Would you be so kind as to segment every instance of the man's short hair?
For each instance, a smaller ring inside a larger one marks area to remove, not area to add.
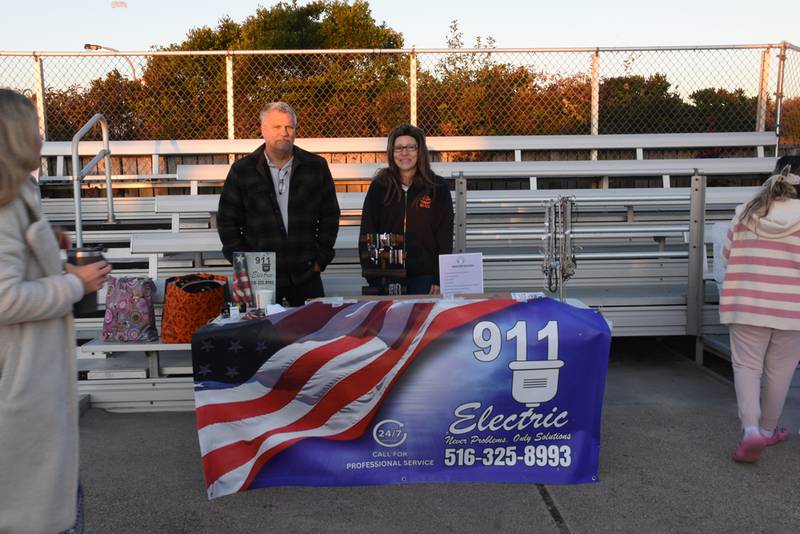
[[[263,122],[264,117],[268,112],[273,111],[277,111],[291,115],[295,126],[297,125],[297,116],[295,112],[292,107],[288,104],[281,101],[271,102],[263,106],[260,111],[259,115],[259,119]]]

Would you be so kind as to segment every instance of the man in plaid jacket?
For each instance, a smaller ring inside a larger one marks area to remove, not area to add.
[[[302,305],[306,299],[325,296],[320,274],[334,257],[334,245],[338,232],[340,211],[330,170],[325,159],[295,146],[297,119],[294,111],[287,103],[275,102],[263,107],[260,113],[262,135],[265,143],[253,152],[233,164],[227,176],[219,202],[217,225],[225,256],[230,262],[234,251],[273,251],[276,255],[276,303],[285,301],[292,306]]]

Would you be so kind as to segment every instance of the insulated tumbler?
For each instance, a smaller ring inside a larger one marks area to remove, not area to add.
[[[98,246],[86,246],[79,248],[72,248],[67,250],[67,262],[77,266],[87,265],[93,263],[104,260],[102,253],[102,247]],[[76,315],[85,315],[91,313],[96,312],[98,308],[97,295],[96,291],[85,295],[81,300],[74,304],[72,312]]]

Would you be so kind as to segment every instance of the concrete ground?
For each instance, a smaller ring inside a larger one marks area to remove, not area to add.
[[[744,533],[749,532],[800,533],[800,376],[796,378],[781,422],[794,431],[790,441],[768,448],[756,465],[737,465],[728,458],[738,438],[735,396],[732,385],[651,340],[615,342],[610,363],[603,417],[600,484],[573,486],[546,486],[515,484],[448,484],[342,488],[295,488],[261,489],[209,501],[205,497],[193,413],[112,414],[92,408],[81,418],[81,476],[86,495],[87,533],[411,532],[636,533]]]

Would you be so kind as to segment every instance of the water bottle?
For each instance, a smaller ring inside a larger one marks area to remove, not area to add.
[[[100,246],[85,246],[80,248],[71,248],[67,250],[67,262],[73,265],[80,266],[91,264],[105,259],[102,254],[103,248]],[[85,315],[98,311],[97,292],[92,292],[84,295],[82,299],[73,305],[73,311],[74,315]]]

